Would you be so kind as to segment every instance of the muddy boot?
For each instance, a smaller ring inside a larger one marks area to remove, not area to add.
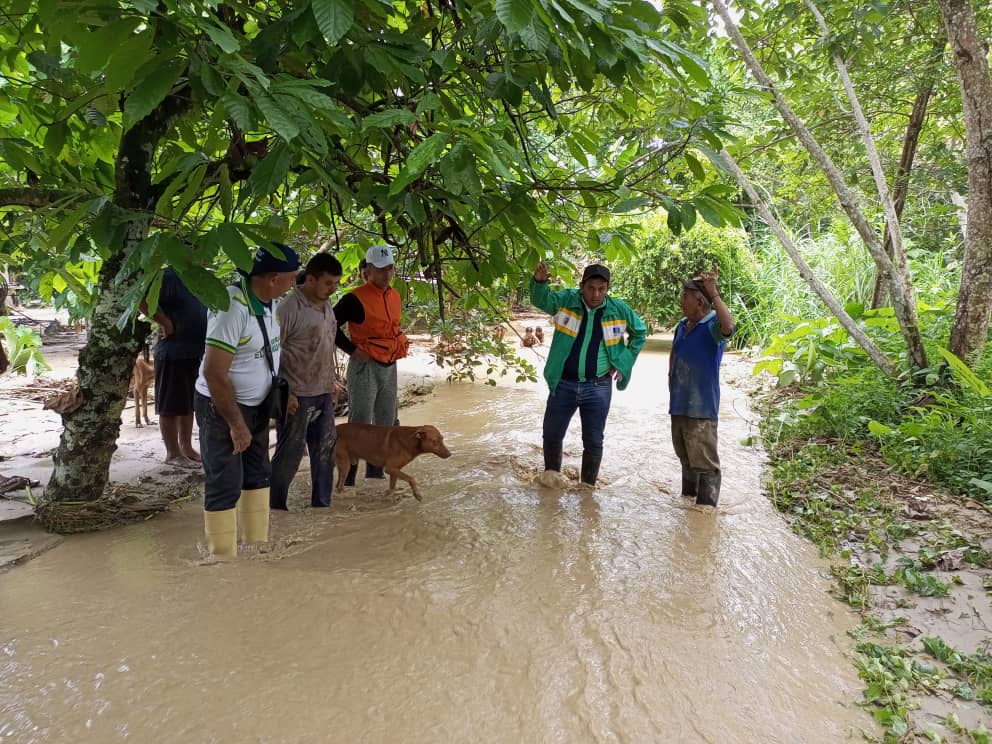
[[[241,529],[242,542],[246,544],[257,543],[267,543],[269,531],[269,487],[255,489],[243,490],[237,504],[238,523]]]
[[[682,469],[682,486],[681,495],[684,497],[697,497],[697,488],[699,477],[699,471],[695,471],[683,466]]]
[[[234,508],[220,511],[204,511],[204,523],[205,535],[209,553],[216,556],[237,556],[237,509]]]
[[[351,465],[348,471],[344,482],[344,486],[355,486],[355,482],[357,474],[358,466],[357,463]]]
[[[561,446],[553,447],[544,446],[544,469],[557,472],[560,472],[562,460],[562,450]]]
[[[602,455],[593,455],[583,451],[581,470],[581,482],[589,485],[595,487],[602,459]]]
[[[366,467],[365,476],[366,479],[384,479],[384,472],[382,467],[372,465],[367,463]]]
[[[716,507],[719,499],[721,482],[721,475],[720,471],[698,471],[698,483],[696,504]]]

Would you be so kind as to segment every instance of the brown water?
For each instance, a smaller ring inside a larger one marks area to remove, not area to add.
[[[531,482],[539,459],[544,387],[439,386],[436,398],[402,412],[403,423],[435,423],[455,454],[450,459],[422,458],[407,468],[419,479],[426,500],[386,497],[380,481],[338,500],[329,512],[298,511],[274,516],[272,552],[205,566],[198,551],[202,521],[199,503],[186,506],[143,525],[69,539],[61,547],[0,576],[0,742],[663,742],[836,742],[872,726],[864,713],[844,703],[860,694],[844,631],[857,621],[827,594],[829,583],[813,548],[792,534],[759,493],[760,453],[737,443],[748,431],[744,396],[726,386],[721,430],[725,485],[719,514],[696,511],[678,496],[678,471],[672,456],[662,398],[666,357],[645,354],[629,391],[614,395],[600,488],[594,493],[550,491]],[[566,464],[577,465],[580,449],[577,419],[566,443]]]

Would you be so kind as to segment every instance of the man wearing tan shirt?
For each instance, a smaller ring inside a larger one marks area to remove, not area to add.
[[[337,290],[342,274],[342,266],[336,258],[326,253],[318,253],[307,263],[302,282],[280,305],[278,311],[281,347],[280,374],[289,381],[290,391],[286,422],[277,426],[277,446],[272,462],[272,477],[270,489],[270,508],[286,510],[289,485],[297,473],[305,444],[309,451],[311,475],[311,507],[330,507],[333,479],[334,450],[336,439],[334,415],[335,391],[335,337],[337,326],[333,309],[328,300]]]

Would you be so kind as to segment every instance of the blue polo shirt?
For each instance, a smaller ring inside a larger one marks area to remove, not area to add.
[[[686,331],[687,318],[682,318],[676,329],[671,353],[672,361],[670,381],[670,415],[679,415],[704,419],[718,419],[720,400],[719,370],[727,337],[723,335],[716,313],[711,310],[690,332]]]

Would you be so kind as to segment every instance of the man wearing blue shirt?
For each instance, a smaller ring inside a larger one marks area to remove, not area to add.
[[[673,445],[682,467],[682,496],[696,497],[696,504],[716,507],[719,498],[721,475],[718,451],[718,419],[720,400],[719,371],[726,342],[733,334],[735,326],[731,312],[720,296],[717,287],[718,271],[715,265],[713,270],[683,282],[681,308],[684,314],[675,331],[669,366],[670,409]]]

